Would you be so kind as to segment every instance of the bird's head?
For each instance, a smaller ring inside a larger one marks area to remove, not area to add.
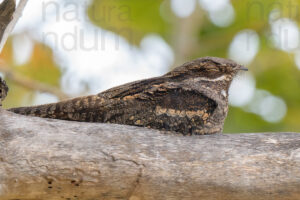
[[[240,65],[233,61],[228,59],[213,57],[203,57],[186,63],[181,66],[176,68],[167,74],[166,75],[166,76],[173,77],[182,77],[184,76],[188,78],[195,77],[195,78],[200,77],[202,77],[208,80],[221,80],[221,79],[230,81],[231,82],[233,78],[237,73],[237,72],[241,70],[245,70],[247,71],[248,69],[241,65]]]

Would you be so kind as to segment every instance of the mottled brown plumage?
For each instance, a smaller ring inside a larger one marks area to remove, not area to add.
[[[228,109],[228,89],[233,78],[239,70],[247,69],[230,60],[212,57],[205,57],[186,63],[181,66],[162,76],[138,81],[122,85],[105,91],[96,95],[81,97],[57,103],[32,107],[14,108],[9,110],[19,114],[49,118],[87,122],[97,122],[123,124],[147,127],[161,130],[174,131],[184,134],[210,134],[222,132],[224,121],[227,115]]]
[[[8,88],[5,81],[0,77],[0,106],[2,106],[2,102],[5,98],[7,96]]]

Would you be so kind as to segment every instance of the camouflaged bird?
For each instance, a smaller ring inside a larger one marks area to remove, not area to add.
[[[162,76],[129,83],[110,89],[96,95],[81,97],[56,103],[31,107],[25,107],[9,109],[11,111],[20,114],[48,118],[76,121],[85,122],[97,122],[123,124],[146,127],[162,130],[179,132],[185,135],[196,134],[208,134],[221,133],[223,129],[223,125],[228,111],[228,90],[233,78],[239,70],[247,70],[246,68],[230,60],[213,57],[204,57],[184,64],[176,68],[170,72]]]

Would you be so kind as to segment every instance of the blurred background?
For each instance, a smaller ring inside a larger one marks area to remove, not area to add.
[[[164,74],[172,68],[199,57],[208,56],[215,56],[229,58],[247,66],[250,72],[239,74],[230,87],[230,108],[224,131],[228,133],[290,131],[300,132],[300,4],[300,0],[144,0],[29,0],[22,16],[1,54],[0,75],[6,79],[11,91],[4,103],[5,108],[55,102],[66,98],[96,93],[123,83]]]

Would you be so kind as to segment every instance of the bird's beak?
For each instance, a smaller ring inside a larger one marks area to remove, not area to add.
[[[243,65],[239,65],[238,70],[248,71],[248,68],[244,67]]]

